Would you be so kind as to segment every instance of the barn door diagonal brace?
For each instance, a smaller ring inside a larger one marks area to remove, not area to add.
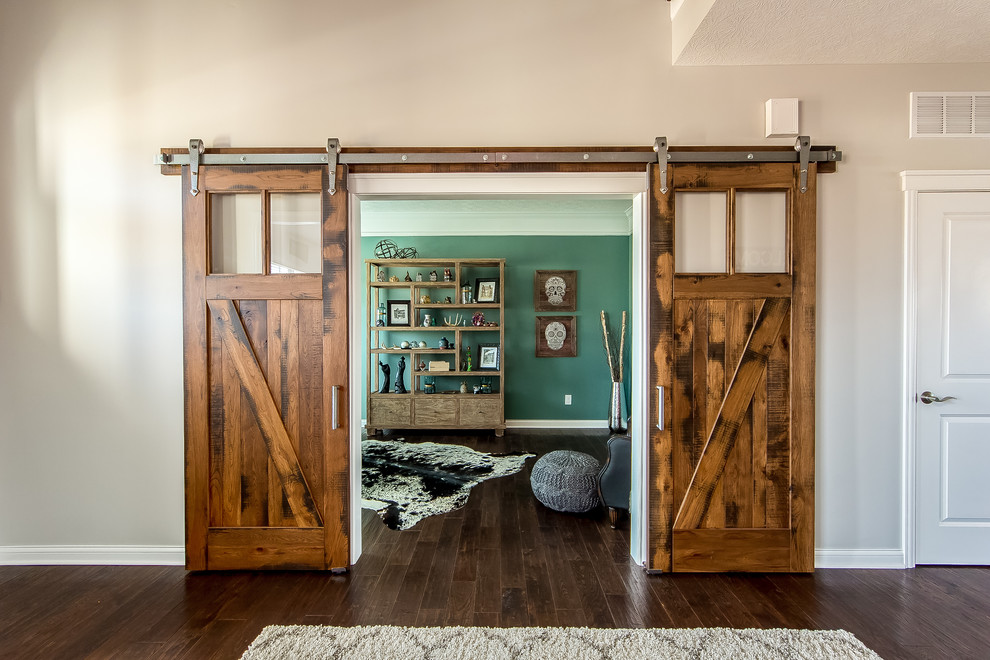
[[[657,154],[657,160],[660,170],[660,192],[665,195],[668,191],[667,180],[667,164],[669,159],[669,155],[667,145],[667,138],[665,137],[656,137],[653,149]]]

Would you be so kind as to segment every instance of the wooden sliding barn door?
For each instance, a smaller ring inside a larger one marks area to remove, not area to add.
[[[653,166],[650,257],[653,270],[650,307],[651,347],[651,568],[666,571],[812,571],[814,567],[814,434],[816,166],[811,163],[805,192],[800,192],[798,164],[678,164],[669,166],[670,190],[662,194],[657,168]]]
[[[328,195],[328,168],[316,166],[206,166],[199,168],[198,194],[190,194],[189,166],[183,168],[184,342],[186,445],[186,561],[188,569],[320,569],[345,567],[349,564],[348,505],[347,209],[342,167],[338,167],[335,196]]]

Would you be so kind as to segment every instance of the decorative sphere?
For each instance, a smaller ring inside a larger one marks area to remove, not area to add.
[[[375,246],[375,256],[382,259],[393,259],[398,258],[399,250],[398,246],[391,240],[383,239]]]

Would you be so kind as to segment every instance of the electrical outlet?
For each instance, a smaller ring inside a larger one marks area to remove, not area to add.
[[[568,394],[564,394],[564,405],[571,405],[572,403],[572,395]]]

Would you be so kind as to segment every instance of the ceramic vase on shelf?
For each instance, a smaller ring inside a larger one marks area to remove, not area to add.
[[[608,415],[609,423],[609,429],[611,433],[623,433],[626,429],[625,419],[626,417],[625,411],[624,392],[621,381],[612,381]]]

